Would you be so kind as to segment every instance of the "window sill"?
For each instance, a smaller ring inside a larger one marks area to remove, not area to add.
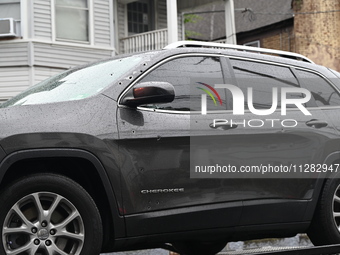
[[[82,41],[72,40],[66,39],[56,38],[55,41],[58,42],[72,43],[74,44],[89,45],[90,45],[90,42],[88,41]]]

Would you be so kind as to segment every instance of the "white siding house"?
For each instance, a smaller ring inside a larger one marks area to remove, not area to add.
[[[91,0],[87,1],[75,0],[70,1],[62,0],[0,0],[0,101],[6,100],[30,86],[68,68],[115,55],[114,40],[114,24],[112,20],[114,11],[113,1],[107,0]],[[9,18],[13,18],[13,22],[18,27],[14,35],[6,36],[7,24],[12,22]],[[62,23],[57,23],[61,18],[70,24],[58,29]],[[74,26],[73,22],[79,22]],[[70,7],[69,2],[74,5]],[[65,32],[71,30],[69,34]]]
[[[6,100],[30,86],[66,69],[78,65],[124,53],[130,53],[163,48],[170,41],[183,39],[182,19],[180,14],[183,8],[187,8],[210,2],[206,0],[191,0],[187,1],[173,0],[0,0],[0,102]],[[173,27],[177,20],[178,28],[178,36],[174,38],[174,33],[169,33],[167,27]]]

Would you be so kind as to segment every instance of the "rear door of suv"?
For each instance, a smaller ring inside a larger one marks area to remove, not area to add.
[[[323,164],[328,155],[337,150],[336,142],[338,138],[338,133],[329,116],[322,107],[333,105],[338,105],[340,97],[337,91],[320,78],[314,77],[311,83],[311,77],[306,78],[311,72],[290,66],[269,62],[249,59],[229,58],[236,79],[236,83],[245,94],[250,86],[253,91],[252,99],[254,108],[261,110],[269,109],[273,103],[273,88],[277,88],[278,96],[278,103],[276,111],[269,115],[260,116],[249,111],[245,112],[244,119],[248,120],[260,119],[275,120],[275,125],[266,123],[263,127],[248,127],[243,130],[232,129],[228,131],[234,138],[238,131],[240,139],[248,143],[248,148],[239,151],[239,164],[251,166],[266,166],[269,171],[271,166],[278,171],[271,174],[263,173],[256,175],[246,173],[252,179],[245,177],[248,184],[247,191],[251,190],[244,199],[242,217],[239,225],[247,225],[303,221],[308,213],[305,216],[305,208],[313,196],[320,174],[313,169],[319,164]],[[294,104],[286,104],[286,110],[282,112],[283,104],[282,100],[283,88],[287,89],[285,98],[301,100],[307,96],[303,93],[290,92],[300,88],[307,89],[311,94],[311,99],[301,105],[301,109]],[[315,103],[318,99],[324,104]],[[262,214],[265,210],[268,214]]]

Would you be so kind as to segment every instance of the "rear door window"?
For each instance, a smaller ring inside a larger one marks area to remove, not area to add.
[[[253,93],[253,106],[257,109],[270,109],[273,103],[273,88],[277,88],[279,94],[281,89],[281,88],[292,87],[299,87],[297,80],[289,68],[287,67],[246,60],[230,59],[237,81],[237,83],[244,95],[248,94],[247,89],[252,87]],[[300,93],[287,93],[287,99],[300,98],[305,96]],[[246,95],[245,98],[245,110],[248,106],[248,100]],[[281,99],[278,95],[278,108],[281,104]],[[287,107],[296,107],[293,105],[287,105]]]

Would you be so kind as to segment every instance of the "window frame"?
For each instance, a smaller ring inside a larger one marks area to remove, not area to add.
[[[51,0],[52,12],[51,11],[52,29],[52,38],[53,42],[63,42],[73,44],[89,45],[93,46],[94,44],[94,32],[93,25],[94,27],[93,12],[93,0],[86,0],[87,2],[87,8],[76,7],[72,7],[62,6],[64,8],[74,9],[81,10],[87,10],[88,14],[88,25],[87,29],[88,35],[88,41],[74,40],[72,39],[58,38],[57,33],[57,28],[56,21],[57,17],[56,13],[57,5],[56,0]]]
[[[185,53],[177,55],[171,56],[164,59],[152,66],[139,77],[123,90],[123,91],[119,96],[117,101],[119,108],[128,108],[130,107],[120,104],[123,97],[127,94],[129,90],[147,75],[155,69],[167,62],[177,58],[186,57],[194,57],[198,56],[209,57],[219,57],[222,69],[222,73],[225,84],[228,80],[233,82],[235,86],[239,87],[230,59],[235,59],[260,63],[273,65],[276,66],[285,67],[289,69],[295,77],[300,88],[305,88],[301,83],[301,79],[296,74],[295,69],[297,69],[313,73],[320,76],[325,80],[340,94],[340,88],[338,89],[326,76],[319,72],[315,70],[293,65],[275,62],[271,61],[261,60],[248,57],[237,56],[221,54],[217,53]],[[149,108],[138,106],[137,109],[141,111],[155,112],[171,114],[177,114],[196,115],[201,114],[201,111],[183,111],[165,110],[159,109]],[[313,103],[308,102],[304,106],[309,109],[319,109],[340,108],[340,106],[325,106],[321,107],[317,106],[312,96]],[[207,111],[212,114],[219,113],[232,113],[234,110],[219,110],[215,111]],[[299,108],[287,108],[287,111],[299,111]],[[225,77],[229,69],[230,71],[230,77]],[[250,113],[250,109],[245,109],[245,113]],[[278,107],[275,112],[277,111],[281,111],[281,107]]]
[[[232,68],[232,66],[229,59],[231,58],[236,59],[261,63],[274,65],[286,67],[290,69],[296,78],[300,87],[308,89],[304,86],[303,86],[301,82],[301,78],[297,75],[295,71],[296,69],[313,73],[320,76],[340,94],[340,88],[339,88],[328,78],[323,74],[320,72],[316,70],[303,67],[300,66],[281,63],[270,61],[256,59],[248,57],[237,56],[225,55]],[[306,108],[309,109],[329,109],[340,108],[340,106],[323,106],[321,107],[316,105],[313,96],[310,101],[306,104]],[[295,111],[300,109],[294,108],[287,108],[287,111]],[[245,108],[245,113],[250,111],[246,109]],[[236,86],[239,87],[236,79]],[[278,107],[276,111],[281,110]],[[235,75],[234,73],[233,71],[233,75]]]
[[[17,6],[19,14],[19,18],[14,17],[14,15],[11,17],[12,16],[4,17],[0,17],[0,18],[13,18],[14,22],[14,28],[15,38],[21,37],[23,36],[22,21],[23,12],[22,1],[20,0],[0,0],[0,7],[1,9],[1,5],[10,5]]]

